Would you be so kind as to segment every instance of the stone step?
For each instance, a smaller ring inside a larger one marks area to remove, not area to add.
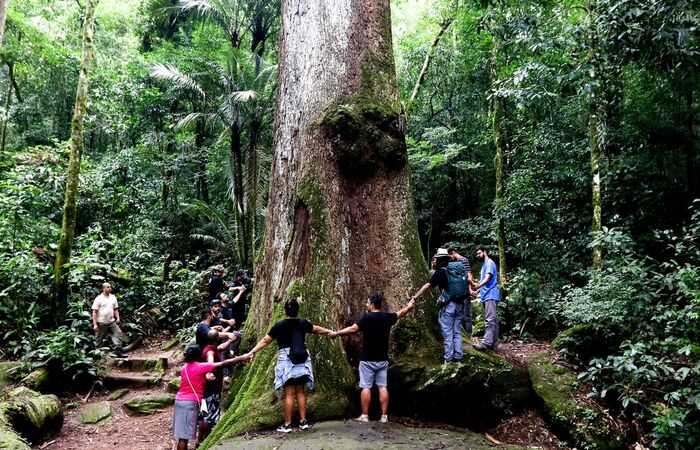
[[[167,355],[163,357],[153,358],[138,358],[118,359],[114,361],[114,366],[137,371],[155,371],[162,372],[168,367],[168,360]]]
[[[103,379],[103,384],[105,388],[114,390],[115,389],[124,388],[145,389],[160,384],[162,380],[162,374],[154,375],[134,375],[114,373],[109,373]]]

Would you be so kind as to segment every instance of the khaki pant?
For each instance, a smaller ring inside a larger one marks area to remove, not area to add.
[[[121,349],[122,332],[118,325],[114,322],[108,323],[97,323],[99,328],[97,333],[96,342],[97,346],[101,346],[102,343],[105,337],[105,335],[109,334],[114,349]]]

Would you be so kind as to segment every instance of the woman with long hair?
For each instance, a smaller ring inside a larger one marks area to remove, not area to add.
[[[305,357],[300,357],[295,350],[305,342],[305,334],[311,333],[328,335],[331,331],[325,328],[311,324],[308,320],[298,318],[299,304],[296,298],[289,298],[284,304],[286,318],[275,323],[265,337],[247,354],[251,359],[255,353],[261,350],[275,340],[279,347],[279,352],[275,372],[274,386],[278,396],[284,395],[284,423],[277,428],[278,432],[289,433],[291,429],[294,402],[296,398],[300,417],[299,428],[303,430],[308,429],[309,425],[306,419],[306,397],[304,385],[313,390],[314,380],[311,359],[304,347]]]
[[[189,439],[194,439],[196,434],[198,410],[202,402],[206,383],[206,375],[219,367],[228,366],[241,361],[251,361],[251,356],[245,355],[215,363],[201,363],[201,348],[196,344],[191,344],[186,348],[184,360],[185,364],[180,371],[181,379],[180,387],[176,395],[173,417],[173,436],[178,439],[177,450],[186,450]]]

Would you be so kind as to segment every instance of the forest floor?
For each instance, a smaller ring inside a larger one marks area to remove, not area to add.
[[[521,447],[552,449],[560,449],[565,447],[550,430],[537,411],[527,410],[506,420],[493,429],[481,434],[447,425],[431,423],[390,416],[390,424],[360,424],[350,420],[315,423],[309,431],[296,430],[288,435],[281,435],[273,431],[251,433],[228,440],[215,448],[278,448],[285,449],[322,448],[332,441],[333,448],[456,448]],[[63,398],[65,418],[64,424],[60,432],[34,448],[41,449],[105,450],[110,449],[151,450],[163,450],[175,448],[175,440],[171,437],[172,405],[151,415],[130,415],[123,403],[137,396],[167,393],[167,381],[175,377],[182,362],[182,350],[178,347],[165,353],[160,347],[169,339],[169,335],[160,335],[145,341],[141,347],[129,353],[129,358],[168,358],[168,365],[163,377],[164,382],[144,389],[133,388],[121,399],[109,401],[113,414],[107,422],[97,425],[82,424],[78,419],[80,411],[87,405],[105,402],[113,390],[103,389],[88,396],[78,395]],[[502,343],[498,352],[516,364],[524,366],[528,358],[537,353],[548,351],[553,360],[557,357],[546,342],[511,341]],[[110,362],[107,373],[129,372],[113,366]],[[132,372],[133,376],[145,373]],[[190,442],[190,448],[194,448],[194,442]]]

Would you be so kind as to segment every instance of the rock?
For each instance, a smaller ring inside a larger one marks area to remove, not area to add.
[[[118,400],[129,392],[129,389],[125,388],[123,388],[115,391],[110,394],[107,398],[107,400],[111,401]]]
[[[181,382],[181,378],[177,377],[179,378],[174,378],[169,381],[167,387],[168,391],[177,393],[176,392],[179,390]]]
[[[166,342],[161,348],[161,350],[166,351],[173,349],[175,347],[180,344],[179,338],[175,337]]]
[[[546,352],[535,356],[528,362],[528,371],[531,379],[534,392],[542,403],[545,418],[550,424],[554,432],[573,446],[581,448],[608,449],[621,449],[626,447],[625,434],[618,431],[611,430],[604,417],[604,413],[600,407],[593,402],[583,402],[578,394],[579,384],[575,375],[565,367],[547,361]]]
[[[63,423],[63,414],[60,401],[55,395],[43,395],[24,387],[19,387],[9,392],[0,404],[0,422],[13,429],[17,433],[33,442],[37,442],[43,437],[60,429]]]
[[[45,392],[49,392],[51,384],[51,379],[49,371],[45,368],[39,368],[29,374],[20,381],[20,384],[32,390],[45,393]]]
[[[442,448],[483,450],[495,447],[482,436],[467,430],[447,430],[427,427],[415,428],[391,422],[383,424],[377,422],[363,423],[349,421],[333,421],[316,423],[309,429],[303,432],[293,432],[283,436],[279,434],[264,434],[252,439],[246,435],[226,439],[212,446],[206,446],[210,441],[204,441],[205,448],[221,450],[234,448],[239,449],[281,448],[290,449],[312,449],[331,448],[340,450],[400,448],[404,449],[437,449]],[[522,448],[517,446],[498,446],[498,448]]]
[[[443,365],[441,359],[442,353],[433,353],[404,358],[389,366],[389,383],[391,395],[391,410],[397,414],[478,429],[489,428],[522,409],[528,402],[530,396],[528,374],[523,370],[511,364],[503,357],[493,354],[479,352],[466,345],[463,362]]]
[[[168,357],[161,357],[159,358],[132,358],[115,361],[115,365],[135,371],[149,371],[164,372],[168,364]]]
[[[139,389],[140,388],[145,389],[158,384],[162,381],[162,374],[141,376],[137,375],[129,375],[113,373],[106,375],[103,379],[104,388],[113,389],[127,387]]]
[[[17,361],[4,361],[0,363],[0,390],[4,389],[11,381],[13,377],[15,370],[22,364]]]
[[[171,394],[163,394],[159,395],[146,395],[133,398],[125,402],[124,405],[129,412],[136,414],[152,414],[158,411],[166,408],[174,404],[175,400],[175,395]]]
[[[104,424],[113,414],[111,405],[107,400],[102,402],[85,405],[80,411],[77,416],[78,421],[85,424]]]

